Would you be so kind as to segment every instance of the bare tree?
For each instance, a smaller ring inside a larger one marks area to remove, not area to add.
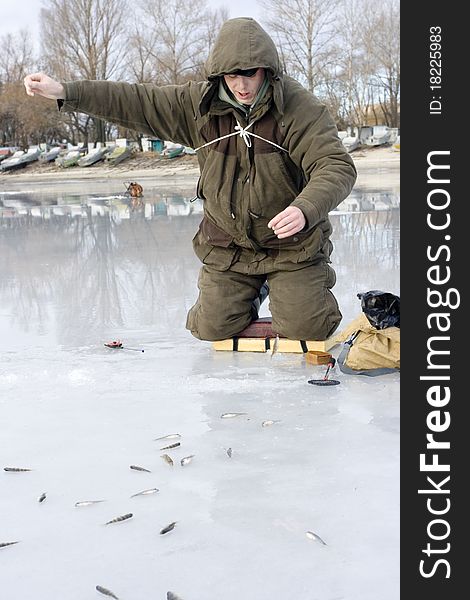
[[[128,12],[128,6],[126,0],[54,0],[46,0],[45,7],[41,11],[41,22],[43,57],[44,62],[57,78],[64,80],[74,78],[81,78],[95,80],[106,80],[114,77],[119,78],[123,73],[127,39],[125,35]],[[86,138],[90,119],[70,117]],[[95,141],[104,141],[104,124],[98,119],[93,119],[95,127]]]
[[[156,32],[151,30],[145,35],[141,32],[141,27],[134,25],[134,31],[129,40],[128,66],[127,68],[130,79],[138,83],[151,83],[158,80],[158,66],[154,58],[154,49],[156,42]]]
[[[194,78],[201,80],[206,79],[209,74],[207,70],[206,62],[209,55],[212,50],[218,34],[223,24],[229,17],[229,13],[227,7],[223,7],[213,10],[209,9],[206,13],[206,17],[203,22],[202,36],[205,41],[204,61],[199,68],[195,68],[194,73]]]
[[[140,4],[143,17],[141,29],[141,42],[144,46],[144,56],[153,61],[156,68],[154,71],[157,82],[163,84],[177,84],[182,83],[194,77],[194,73],[203,65],[207,51],[207,41],[205,33],[205,25],[207,21],[207,12],[205,0],[146,0]]]
[[[34,55],[30,32],[24,29],[15,34],[7,33],[0,38],[0,82],[5,83],[12,83],[21,81],[34,64]]]
[[[331,48],[336,33],[335,22],[337,11],[343,0],[261,0],[261,4],[265,9],[267,13],[266,23],[276,38],[288,72],[304,84],[311,92],[315,92],[324,83],[325,75],[331,68],[334,61]]]
[[[372,122],[397,127],[399,122],[400,71],[399,60],[399,0],[260,0],[266,11],[266,22],[277,41],[281,59],[287,71],[328,104],[340,126],[363,125]]]
[[[370,78],[370,84],[373,88],[386,125],[393,127],[399,127],[400,70],[400,9],[399,0],[384,0],[380,5],[368,0],[364,30],[362,38],[364,46],[369,54],[375,61],[374,71]]]
[[[128,9],[126,0],[59,0],[46,0],[46,7],[41,10],[42,45],[45,56],[58,74],[89,79],[108,79],[121,76],[126,50],[126,28]]]
[[[364,0],[347,0],[343,5],[337,19],[337,42],[336,46],[337,66],[332,72],[327,86],[331,97],[335,98],[337,114],[343,126],[361,126],[366,123],[372,102],[372,93],[370,85],[370,80],[376,65],[376,60],[369,54],[367,46],[363,44],[364,29],[367,7]]]
[[[17,33],[8,33],[0,38],[0,144],[6,144],[28,146],[28,134],[33,123],[25,112],[26,108],[24,89],[22,85],[22,81],[27,72],[34,68],[34,56],[30,33],[26,30],[21,30]],[[43,120],[33,119],[35,126],[40,127],[44,126]]]

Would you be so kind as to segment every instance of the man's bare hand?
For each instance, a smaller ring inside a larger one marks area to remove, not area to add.
[[[279,213],[268,223],[268,227],[274,230],[275,235],[280,239],[291,236],[300,231],[305,227],[306,221],[304,214],[298,207],[290,206]]]
[[[65,99],[65,90],[61,83],[42,73],[28,74],[24,79],[24,83],[27,94],[31,96],[37,95],[54,100]]]

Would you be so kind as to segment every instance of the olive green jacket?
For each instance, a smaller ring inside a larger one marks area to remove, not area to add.
[[[203,262],[221,270],[237,267],[246,272],[265,273],[277,268],[299,268],[306,264],[328,259],[331,250],[329,214],[350,192],[356,179],[354,164],[338,137],[335,125],[325,106],[295,80],[282,74],[277,51],[269,35],[252,18],[235,18],[225,22],[214,45],[208,64],[209,80],[178,85],[162,86],[104,81],[80,81],[64,83],[66,95],[62,110],[84,112],[161,139],[176,142],[196,149],[201,173],[196,193],[204,201],[204,218],[193,242],[196,253]],[[226,72],[263,66],[270,82],[267,93],[255,106],[251,115],[218,98],[219,77]],[[266,223],[290,205],[298,206],[308,220],[305,230],[280,241]],[[240,128],[248,127],[250,134],[240,135]]]

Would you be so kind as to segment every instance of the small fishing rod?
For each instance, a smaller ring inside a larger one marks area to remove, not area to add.
[[[114,349],[123,349],[131,351],[144,352],[144,349],[139,349],[135,348],[125,347],[120,340],[117,340],[105,343],[104,342],[104,346]]]
[[[335,366],[336,362],[335,358],[331,357],[328,363],[326,372],[323,379],[314,379],[308,380],[308,383],[316,385],[325,386],[337,385],[340,384],[340,381],[332,379],[328,379],[329,371]]]

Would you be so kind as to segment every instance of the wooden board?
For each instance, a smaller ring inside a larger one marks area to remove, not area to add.
[[[213,348],[217,351],[230,351],[253,352],[266,352],[272,350],[275,338],[245,338],[234,338],[213,342]],[[278,343],[277,352],[292,353],[304,353],[301,341],[296,340],[292,340],[285,338],[279,338]],[[306,351],[316,351],[327,352],[337,343],[333,337],[323,341],[308,341],[304,342]]]
[[[327,365],[330,361],[332,357],[331,353],[319,351],[308,351],[305,355],[305,360],[309,363],[315,365]]]

